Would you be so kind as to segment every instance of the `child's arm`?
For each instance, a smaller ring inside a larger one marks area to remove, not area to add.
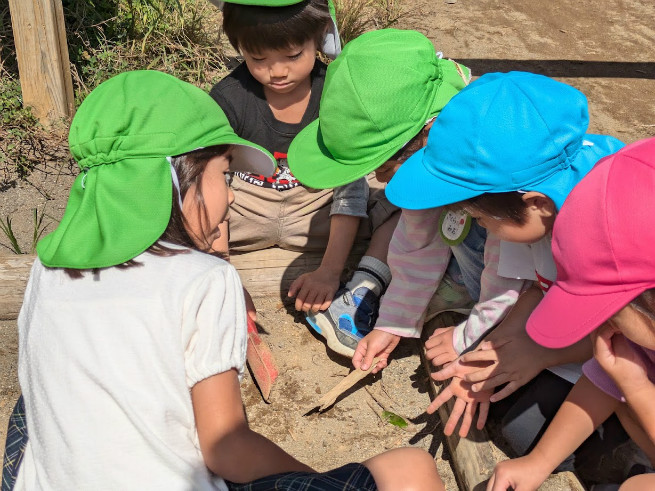
[[[357,216],[335,214],[331,216],[328,243],[320,267],[314,271],[299,276],[291,285],[288,292],[289,297],[296,297],[295,308],[300,311],[321,311],[327,309],[331,303],[338,289],[340,277],[355,239],[360,220]]]
[[[510,488],[525,490],[537,489],[553,470],[569,455],[602,423],[616,410],[619,402],[599,389],[584,376],[576,383],[535,448],[525,457],[502,462],[497,465],[487,487],[487,491],[504,491]]]
[[[249,482],[270,475],[282,472],[303,471],[313,471],[312,469],[289,455],[271,441],[249,428],[245,417],[238,378],[236,370],[232,369],[200,381],[192,387],[191,394],[200,447],[206,466],[214,473],[227,480],[238,483]]]
[[[388,357],[399,342],[400,337],[420,337],[426,310],[443,276],[450,258],[450,247],[444,243],[439,234],[439,218],[441,214],[441,208],[421,210],[403,210],[390,242],[387,262],[392,274],[392,280],[382,300],[378,319],[374,330],[359,343],[353,358],[353,365],[357,368],[368,369],[374,357],[381,357],[380,361],[373,371],[375,373],[386,366]]]
[[[330,231],[325,253],[320,266],[316,271],[302,275],[293,282],[287,296],[296,297],[295,308],[304,312],[326,310],[330,305],[339,286],[339,281],[354,242],[361,218],[367,218],[367,205],[369,194],[368,183],[364,177],[333,190],[333,199],[330,211]]]
[[[466,321],[456,326],[439,329],[426,341],[426,355],[433,365],[438,366],[452,361],[467,348],[472,345],[483,336],[494,326],[501,322],[516,302],[519,295],[524,288],[525,281],[501,277],[497,273],[499,260],[500,240],[492,235],[488,235],[485,245],[484,254],[484,260],[485,266],[481,276],[481,289],[479,302],[472,309]]]

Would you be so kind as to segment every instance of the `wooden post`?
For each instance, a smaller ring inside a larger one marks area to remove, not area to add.
[[[36,117],[43,123],[53,122],[60,118],[71,118],[74,113],[74,99],[62,4],[60,0],[9,0],[10,9],[24,106],[32,106]]]

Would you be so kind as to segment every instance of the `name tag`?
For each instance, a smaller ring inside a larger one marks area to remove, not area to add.
[[[440,234],[445,243],[452,246],[454,245],[458,245],[464,241],[470,230],[472,219],[465,211],[443,211],[439,220],[439,228]]]

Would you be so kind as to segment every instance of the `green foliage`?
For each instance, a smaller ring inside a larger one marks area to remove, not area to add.
[[[154,69],[163,71],[207,89],[225,74],[224,56],[219,41],[220,12],[205,0],[62,0],[76,101],[78,106],[89,92],[106,79],[125,71],[139,69]],[[59,162],[67,162],[60,149],[52,148],[62,144],[61,135],[44,129],[33,116],[29,109],[23,108],[8,0],[0,0],[0,130],[0,190],[15,186],[18,180],[25,179],[39,163],[52,160],[53,155]]]
[[[42,143],[37,136],[40,125],[32,113],[31,108],[23,108],[20,86],[17,80],[6,77],[0,77],[0,191],[12,186],[16,178],[21,179],[28,175],[39,162],[39,151],[42,147]]]
[[[407,421],[403,418],[392,412],[384,410],[382,413],[381,418],[386,421],[393,425],[398,427],[403,428],[407,427],[408,425]]]
[[[15,254],[35,254],[37,243],[43,234],[47,226],[48,225],[43,223],[45,216],[43,212],[39,213],[35,207],[33,210],[33,232],[32,241],[28,250],[23,251],[14,233],[11,218],[7,216],[4,221],[0,221],[0,229],[8,239],[10,243],[10,247]]]

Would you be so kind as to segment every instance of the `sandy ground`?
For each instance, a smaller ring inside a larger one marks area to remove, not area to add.
[[[475,76],[491,71],[527,70],[548,75],[577,87],[588,96],[590,109],[590,132],[611,134],[628,143],[655,134],[655,60],[653,56],[655,5],[651,0],[594,0],[538,2],[486,0],[405,0],[402,4],[407,12],[396,27],[417,29],[426,34],[444,55],[470,66]],[[243,383],[243,395],[251,425],[271,438],[292,454],[321,470],[355,460],[365,459],[385,449],[403,445],[414,445],[427,449],[435,456],[449,491],[457,489],[443,444],[440,424],[435,417],[426,417],[423,411],[429,402],[426,373],[421,369],[417,345],[408,341],[401,345],[392,364],[379,376],[368,378],[346,394],[326,413],[307,412],[311,404],[349,372],[348,362],[328,353],[324,345],[292,310],[277,298],[257,299],[262,336],[270,343],[281,372],[273,391],[271,404],[264,403],[249,377]],[[50,230],[61,216],[73,172],[60,162],[45,162],[28,180],[0,195],[0,218],[10,217],[22,247],[28,247],[32,231],[32,208],[44,209]],[[0,322],[0,445],[4,442],[7,417],[19,392],[16,375],[17,341],[15,321]],[[383,406],[413,422],[403,430],[380,419]],[[0,235],[0,253],[9,253],[8,240]]]

